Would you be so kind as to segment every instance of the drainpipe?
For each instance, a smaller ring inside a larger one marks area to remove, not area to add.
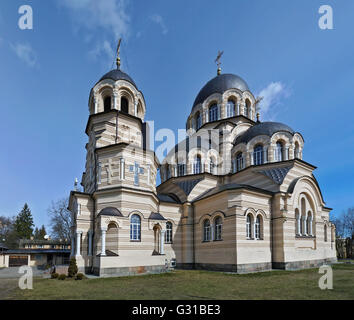
[[[192,212],[192,228],[193,244],[193,248],[192,246],[193,254],[193,269],[195,269],[195,213],[194,206],[193,202],[191,206]]]

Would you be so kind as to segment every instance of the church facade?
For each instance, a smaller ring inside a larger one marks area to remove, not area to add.
[[[121,71],[119,62],[117,68],[104,75],[91,90],[89,100],[89,116],[86,128],[88,139],[86,146],[86,167],[81,180],[83,191],[71,191],[68,207],[73,216],[71,256],[76,258],[80,270],[101,276],[164,272],[170,268],[203,269],[243,273],[274,269],[296,269],[315,266],[336,261],[335,238],[335,227],[329,220],[330,209],[326,206],[314,174],[315,167],[303,160],[304,139],[301,134],[284,124],[275,122],[261,122],[256,110],[260,99],[255,98],[244,79],[232,74],[219,74],[203,87],[196,98],[186,124],[187,137],[170,152],[161,164],[153,151],[149,149],[149,127],[144,121],[146,106],[143,94],[129,75]],[[162,183],[156,187],[158,170]]]

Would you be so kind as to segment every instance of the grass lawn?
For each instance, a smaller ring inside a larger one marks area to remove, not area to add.
[[[102,299],[106,300],[113,299],[129,299],[168,300],[193,299],[197,300],[204,299],[292,299],[354,299],[354,264],[338,264],[333,266],[333,290],[321,290],[318,286],[318,282],[322,274],[318,274],[318,269],[310,269],[298,271],[275,271],[241,275],[216,272],[179,270],[164,274],[129,277],[107,278],[89,279],[78,281],[68,279],[63,281],[55,279],[34,279],[33,290],[24,290],[16,289],[7,296],[8,299]]]

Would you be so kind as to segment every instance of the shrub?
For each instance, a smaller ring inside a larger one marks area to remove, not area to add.
[[[83,280],[85,277],[83,273],[78,273],[76,276],[76,280]]]
[[[64,274],[60,274],[58,277],[59,280],[65,280],[66,279],[66,275]]]
[[[52,273],[51,276],[52,279],[57,279],[59,276],[59,274],[57,273]]]
[[[75,276],[78,272],[78,268],[77,266],[76,259],[71,257],[69,266],[68,271],[68,276],[71,277],[75,277]]]

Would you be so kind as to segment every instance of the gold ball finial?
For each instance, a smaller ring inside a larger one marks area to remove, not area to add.
[[[260,122],[260,113],[258,112],[256,116],[257,116],[257,122]]]
[[[221,70],[220,66],[217,70],[217,75],[220,75],[221,74]]]
[[[117,69],[120,69],[121,61],[119,57],[117,57],[116,61]]]

